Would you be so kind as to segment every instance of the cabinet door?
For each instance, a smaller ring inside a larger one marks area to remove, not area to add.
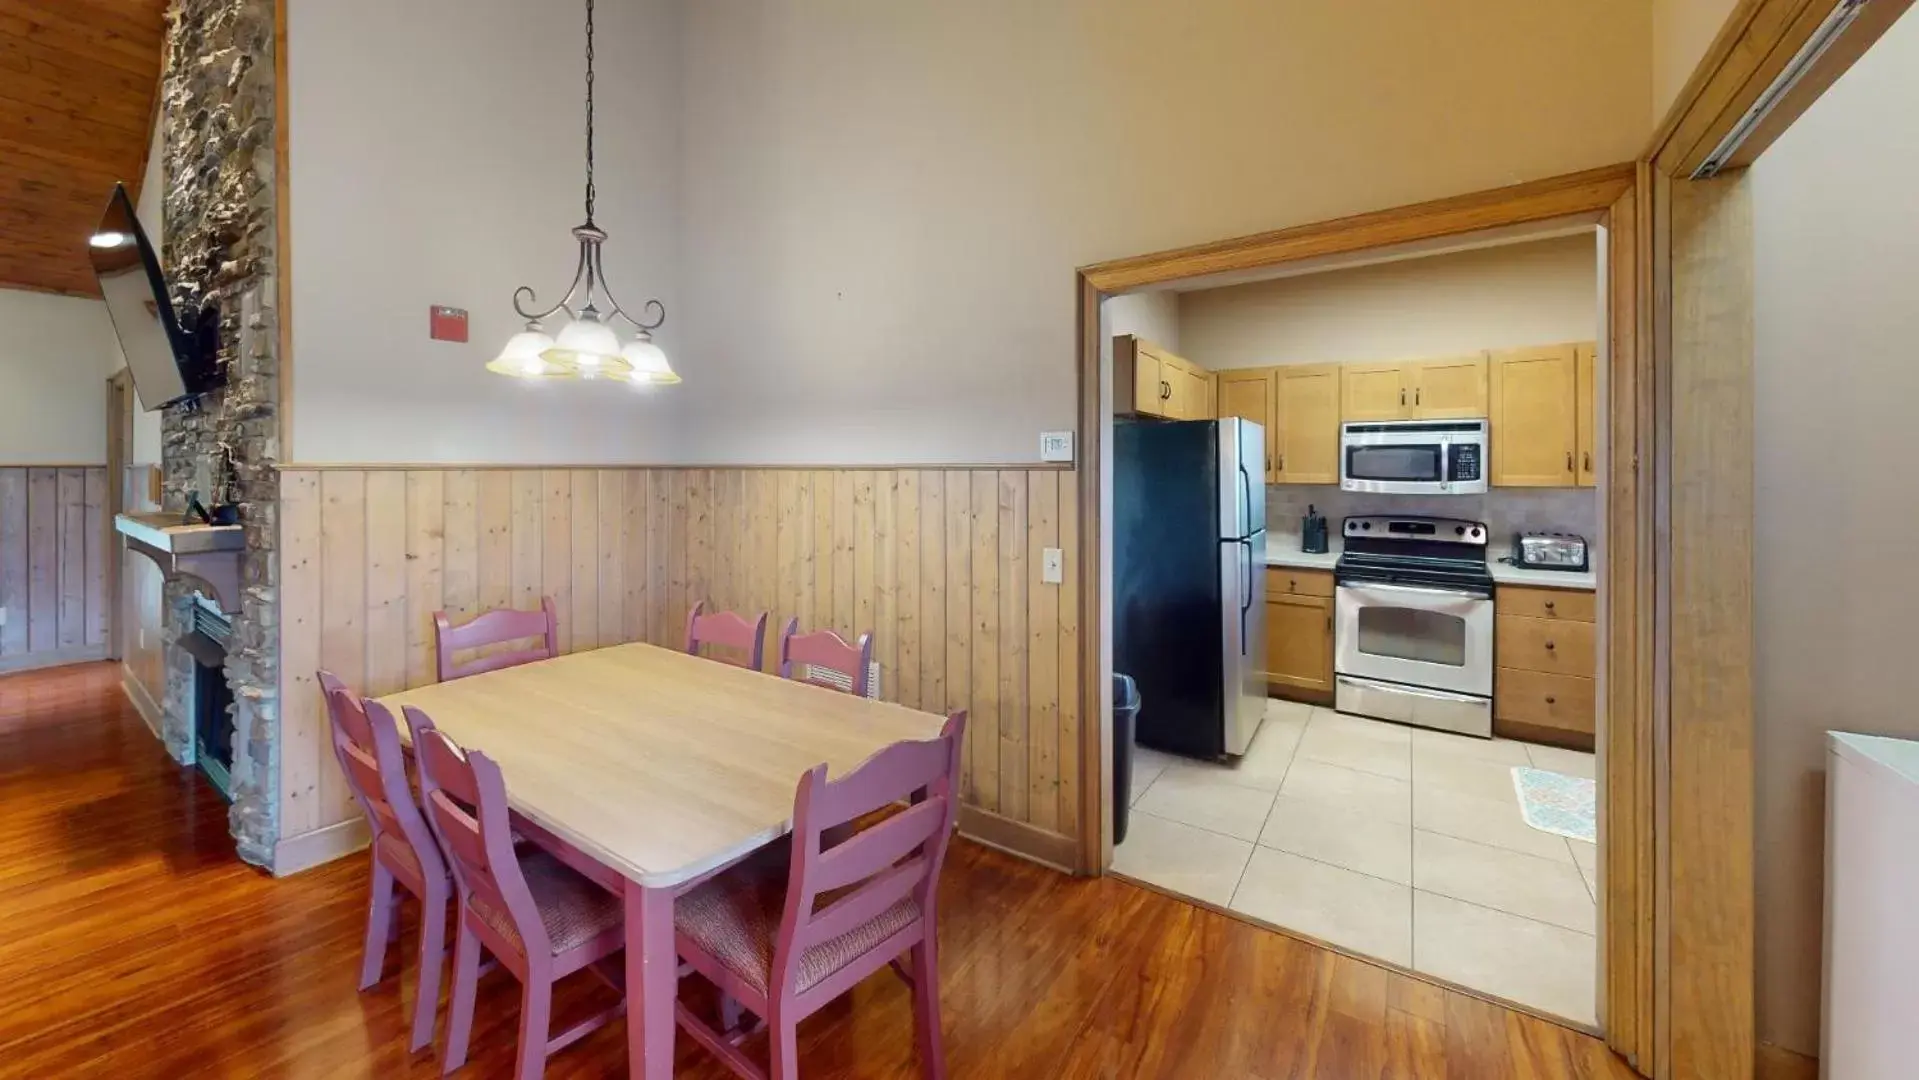
[[[1591,487],[1597,485],[1596,430],[1600,419],[1596,399],[1596,344],[1585,344],[1576,347],[1576,375],[1577,453],[1577,482],[1579,486]]]
[[[1324,694],[1333,690],[1333,599],[1325,597],[1269,594],[1266,605],[1267,677],[1271,685]]]
[[[1350,363],[1345,365],[1342,374],[1343,403],[1340,417],[1345,421],[1373,421],[1405,419],[1411,416],[1411,393],[1406,384],[1406,370],[1403,364]]]
[[[1217,373],[1218,418],[1237,417],[1259,424],[1263,427],[1266,447],[1265,471],[1268,482],[1275,482],[1277,442],[1277,433],[1274,421],[1274,369],[1268,368],[1225,370]]]
[[[1473,356],[1422,362],[1414,371],[1413,416],[1422,419],[1473,419],[1486,417],[1488,412],[1488,381],[1486,355],[1478,354]]]
[[[1274,482],[1300,484],[1338,484],[1339,478],[1341,387],[1345,374],[1339,364],[1286,366],[1275,369],[1274,417],[1276,433]]]
[[[1577,404],[1575,347],[1568,345],[1505,351],[1492,354],[1490,372],[1491,405],[1489,415],[1491,442],[1490,484],[1497,486],[1542,487],[1570,487],[1576,485]]]
[[[1135,345],[1134,360],[1134,411],[1136,415],[1164,416],[1167,408],[1166,389],[1161,376],[1161,366],[1156,356],[1143,345]]]
[[[1212,387],[1208,377],[1184,365],[1165,363],[1162,367],[1162,376],[1173,389],[1171,408],[1168,413],[1175,419],[1188,420],[1213,419]]]

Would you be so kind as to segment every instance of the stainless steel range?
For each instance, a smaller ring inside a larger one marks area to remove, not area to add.
[[[1494,583],[1487,565],[1488,530],[1484,523],[1444,518],[1399,516],[1352,516],[1343,521],[1344,551],[1336,566],[1336,706],[1339,711],[1487,738],[1492,734]]]

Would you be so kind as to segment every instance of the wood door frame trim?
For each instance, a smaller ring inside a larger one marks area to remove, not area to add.
[[[1650,975],[1656,973],[1649,874],[1655,841],[1653,799],[1663,758],[1649,740],[1654,739],[1653,613],[1642,599],[1653,594],[1654,562],[1645,557],[1620,558],[1617,548],[1640,556],[1655,549],[1650,483],[1642,482],[1641,461],[1650,461],[1654,380],[1648,377],[1657,354],[1645,345],[1649,315],[1647,220],[1638,191],[1649,175],[1643,167],[1631,163],[1215,243],[1100,263],[1077,271],[1078,413],[1080,439],[1081,693],[1087,716],[1078,746],[1082,804],[1078,870],[1101,875],[1110,859],[1110,732],[1101,682],[1101,479],[1103,467],[1099,305],[1103,295],[1198,276],[1271,267],[1310,259],[1582,216],[1607,229],[1611,310],[1607,418],[1609,467],[1604,488],[1611,570],[1627,569],[1631,582],[1608,580],[1605,692],[1608,790],[1629,792],[1630,815],[1609,813],[1605,850],[1606,981],[1602,991],[1609,1042],[1634,1062],[1650,1062]]]
[[[102,512],[103,550],[107,557],[104,604],[107,621],[106,655],[109,659],[120,660],[125,656],[123,605],[124,581],[122,546],[115,524],[117,514],[126,510],[126,478],[133,454],[136,401],[130,369],[123,367],[107,379],[109,415],[109,434],[105,467],[106,503]],[[113,452],[117,429],[121,454],[117,461]],[[116,414],[115,404],[124,405]]]
[[[1716,146],[1729,133],[1815,31],[1834,5],[1820,0],[1739,0],[1656,130],[1642,158],[1668,177],[1689,178]],[[1812,104],[1910,7],[1914,0],[1872,0],[1749,136],[1725,165],[1730,169],[1750,164]]]

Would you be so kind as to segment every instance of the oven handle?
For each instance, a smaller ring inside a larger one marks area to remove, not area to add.
[[[1492,598],[1459,591],[1382,583],[1340,584],[1337,589],[1342,592],[1350,592],[1358,596],[1374,593],[1403,597],[1417,597],[1428,601],[1432,605],[1429,610],[1441,610],[1440,604],[1447,608],[1492,603]]]

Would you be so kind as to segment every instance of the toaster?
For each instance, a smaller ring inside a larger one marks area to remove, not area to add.
[[[1588,569],[1588,545],[1584,538],[1570,534],[1556,533],[1521,533],[1514,536],[1511,563],[1516,566],[1532,569],[1583,572]]]

